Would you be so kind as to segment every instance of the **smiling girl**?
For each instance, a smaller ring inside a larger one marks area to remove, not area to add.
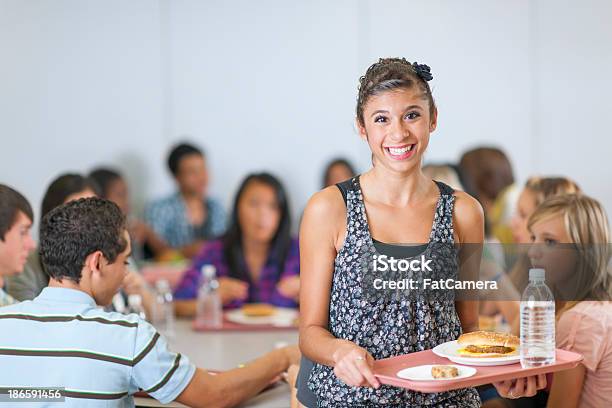
[[[336,407],[396,407],[434,405],[465,407],[481,406],[476,390],[465,389],[435,394],[425,394],[381,385],[372,373],[374,360],[433,348],[438,344],[456,339],[463,331],[477,329],[477,302],[407,301],[381,296],[375,300],[368,297],[361,283],[375,273],[371,260],[375,254],[407,259],[432,255],[434,243],[483,243],[483,216],[481,207],[471,196],[425,177],[421,165],[431,134],[437,127],[437,111],[428,82],[432,77],[427,66],[391,57],[373,64],[360,80],[356,122],[360,137],[368,144],[372,154],[372,169],[347,181],[327,188],[315,194],[308,203],[300,230],[301,284],[300,346],[305,356],[298,381],[299,400],[305,406]],[[468,257],[460,254],[464,266]]]

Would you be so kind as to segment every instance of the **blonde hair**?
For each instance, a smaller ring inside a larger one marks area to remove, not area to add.
[[[581,193],[580,187],[571,179],[564,177],[543,177],[535,176],[528,179],[523,188],[533,193],[536,207],[549,198],[565,194],[577,194]],[[530,261],[527,255],[521,255],[517,260],[510,274],[510,278],[520,292],[527,284],[528,278],[527,271],[530,266]]]
[[[565,194],[577,194],[581,192],[580,187],[571,179],[563,177],[532,177],[527,180],[524,188],[533,193],[535,197],[536,207],[549,197]]]
[[[553,216],[562,216],[567,233],[575,246],[577,258],[576,277],[576,289],[572,301],[567,303],[560,313],[574,306],[580,300],[612,300],[612,277],[608,268],[610,257],[609,245],[610,241],[610,235],[608,219],[605,210],[599,202],[592,198],[579,194],[566,194],[546,199],[529,218],[527,227],[531,230],[532,226],[538,222]]]

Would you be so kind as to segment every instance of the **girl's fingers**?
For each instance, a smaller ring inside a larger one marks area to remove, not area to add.
[[[507,396],[510,389],[512,385],[512,381],[511,381],[505,380],[507,381],[495,382],[493,384],[501,396],[503,397]]]
[[[365,359],[361,360],[356,360],[356,364],[365,380],[367,381],[368,385],[374,388],[380,388],[380,383],[376,378],[373,372],[373,364],[374,360],[371,355],[367,354]]]
[[[547,384],[546,374],[539,374],[537,377],[537,388],[538,390],[546,388]]]
[[[365,383],[365,379],[360,370],[356,365],[356,361],[350,362],[347,361],[345,364],[346,369],[350,372],[351,376],[354,380],[354,386],[361,386]]]
[[[526,378],[525,383],[526,381],[525,392],[524,396],[529,397],[536,395],[537,391],[537,386],[536,381],[537,383],[537,378],[536,376],[533,376]]]
[[[351,386],[359,386],[361,381],[359,377],[359,373],[355,371],[351,370],[351,368],[345,363],[340,362],[334,369],[334,372],[338,378],[347,384]]]
[[[526,379],[524,378],[519,378],[514,386],[511,393],[515,398],[518,398],[524,396],[525,394]]]

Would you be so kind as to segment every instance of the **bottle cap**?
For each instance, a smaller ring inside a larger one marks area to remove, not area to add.
[[[533,268],[529,270],[529,280],[532,281],[544,281],[545,279],[545,270],[541,268]]]
[[[202,275],[207,279],[212,279],[216,277],[216,268],[212,265],[208,264],[202,266],[201,271]]]

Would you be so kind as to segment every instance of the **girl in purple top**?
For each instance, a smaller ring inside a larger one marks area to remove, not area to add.
[[[242,183],[236,195],[233,208],[231,225],[225,235],[219,239],[207,242],[195,258],[191,267],[185,274],[175,293],[177,304],[177,313],[184,315],[193,314],[195,310],[194,300],[197,296],[203,265],[210,264],[215,266],[219,282],[219,292],[225,308],[234,308],[246,303],[262,302],[285,307],[296,307],[299,290],[299,251],[297,241],[290,236],[290,215],[285,190],[277,178],[267,173],[250,174]]]

